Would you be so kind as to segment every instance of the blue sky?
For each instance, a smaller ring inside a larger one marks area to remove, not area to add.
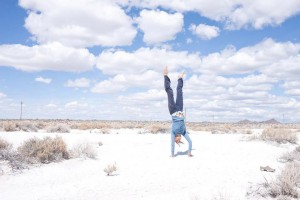
[[[138,1],[124,0],[50,0],[45,2],[36,0],[2,0],[0,6],[0,118],[20,118],[20,102],[24,101],[23,118],[42,119],[96,119],[119,120],[169,120],[166,95],[163,86],[162,69],[168,65],[173,88],[176,87],[177,74],[184,70],[187,74],[184,80],[184,105],[187,111],[187,121],[237,121],[245,119],[260,121],[272,118],[286,122],[300,122],[300,82],[298,77],[300,73],[300,44],[299,40],[300,30],[300,2],[296,0],[287,0],[283,6],[280,0],[260,0],[229,1],[216,3],[206,0],[164,0],[152,1],[142,0]]]

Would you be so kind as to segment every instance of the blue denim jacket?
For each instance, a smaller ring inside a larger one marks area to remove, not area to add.
[[[172,116],[172,134],[177,135],[175,134],[180,134],[184,136],[186,132],[186,129],[184,120],[184,116],[182,112],[180,111],[173,113]]]

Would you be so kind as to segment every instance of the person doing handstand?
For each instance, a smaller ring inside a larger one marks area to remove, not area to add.
[[[183,84],[183,80],[184,72],[180,74],[179,74],[178,78],[177,91],[176,104],[174,101],[174,96],[173,91],[170,85],[171,82],[168,76],[168,70],[167,66],[164,70],[164,85],[168,98],[168,107],[170,114],[172,116],[172,120],[171,141],[171,155],[172,157],[176,156],[174,155],[175,141],[178,145],[183,142],[181,142],[181,136],[184,136],[186,140],[187,140],[189,144],[188,151],[188,156],[194,156],[191,154],[192,148],[192,142],[186,130],[184,119],[183,108],[183,94],[182,90]]]

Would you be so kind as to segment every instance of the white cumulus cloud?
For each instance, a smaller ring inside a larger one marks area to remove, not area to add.
[[[178,13],[170,14],[164,11],[156,10],[142,10],[140,13],[140,17],[136,18],[136,20],[138,24],[140,29],[144,32],[144,36],[143,40],[148,44],[156,44],[175,39],[177,33],[178,33],[182,30],[183,24],[183,18],[184,16],[180,13]]]
[[[71,101],[73,102],[69,102],[65,104],[65,108],[72,108],[70,109],[83,108],[88,107],[88,104],[86,103],[80,103],[77,101]]]
[[[52,81],[52,79],[48,78],[44,78],[40,76],[40,77],[35,78],[35,81],[47,84],[50,84]]]
[[[105,74],[114,75],[123,73],[124,74],[136,74],[143,73],[149,70],[153,70],[161,73],[165,66],[169,66],[169,71],[175,71],[180,68],[187,67],[195,68],[199,67],[201,63],[201,59],[198,53],[189,53],[186,51],[174,51],[165,49],[157,48],[140,48],[133,52],[129,52],[121,50],[113,51],[104,51],[98,56],[97,63],[97,67]]]
[[[48,104],[44,107],[49,108],[55,108],[59,107],[55,104],[49,103],[51,104]]]
[[[299,13],[300,13],[300,0],[286,0],[284,3],[280,0],[240,0],[220,1],[217,3],[213,3],[209,0],[166,0],[144,1],[118,0],[113,0],[125,6],[125,5],[134,6],[140,8],[146,8],[153,9],[160,8],[169,9],[183,13],[191,11],[199,13],[201,16],[220,22],[224,23],[225,27],[229,29],[238,29],[252,27],[256,29],[260,29],[266,26],[275,26],[279,25],[289,18]]]
[[[127,73],[119,74],[117,75],[112,78],[99,82],[90,90],[94,93],[112,93],[124,91],[128,88],[130,87],[149,88],[156,88],[161,86],[161,73],[156,72],[151,70],[150,70],[143,73],[125,74]]]
[[[212,26],[204,24],[199,24],[198,26],[194,24],[192,24],[189,29],[192,33],[196,35],[202,39],[206,40],[210,40],[211,39],[219,36],[220,30],[218,27],[214,26]]]
[[[7,96],[5,94],[0,92],[0,99],[5,98]]]
[[[0,45],[0,66],[8,66],[25,71],[40,71],[44,70],[63,71],[72,71],[76,72],[85,71],[92,69],[95,63],[95,56],[86,49],[78,49],[70,47],[67,47],[59,43],[56,42],[52,43],[44,44],[42,45],[26,46],[18,44],[6,45]]]
[[[133,24],[132,18],[127,15],[123,9],[113,2],[104,0],[91,0],[87,1],[83,0],[50,0],[46,1],[32,0],[20,0],[19,5],[27,10],[28,16],[25,21],[25,26],[29,32],[33,35],[37,42],[42,44],[57,41],[67,46],[82,47],[90,47],[99,45],[104,46],[114,46],[131,45],[132,42],[137,32]]]
[[[245,47],[238,50],[232,47],[227,48],[220,52],[216,52],[203,57],[201,67],[198,71],[204,72],[222,74],[237,74],[252,73],[257,70],[270,75],[273,74],[282,73],[286,74],[291,69],[299,71],[295,64],[290,65],[289,59],[296,57],[299,58],[300,44],[296,43],[288,42],[276,42],[269,38],[253,46]],[[278,68],[282,68],[281,70],[277,71]]]
[[[66,84],[67,87],[72,87],[83,88],[88,87],[90,86],[90,82],[91,82],[89,79],[85,78],[78,78],[80,79],[72,80],[68,80],[68,82]]]

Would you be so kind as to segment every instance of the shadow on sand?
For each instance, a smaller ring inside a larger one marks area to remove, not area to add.
[[[173,156],[178,156],[187,155],[188,154],[188,150],[182,152],[178,152]],[[196,149],[192,149],[192,151],[194,150]]]

